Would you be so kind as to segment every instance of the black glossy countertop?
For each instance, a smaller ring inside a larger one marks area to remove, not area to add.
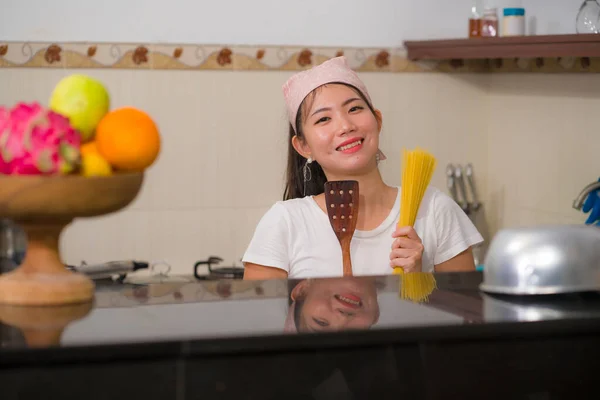
[[[528,298],[491,296],[480,292],[481,272],[435,274],[437,287],[422,304],[400,297],[400,277],[325,279],[293,281],[207,281],[170,277],[169,282],[146,284],[109,284],[99,281],[94,304],[60,308],[0,307],[0,391],[2,399],[159,399],[428,399],[571,399],[577,391],[577,398],[598,398],[597,373],[600,368],[600,296],[596,293]]]
[[[437,287],[429,296],[428,300],[420,303],[399,297],[399,277],[327,279],[295,281],[201,281],[185,280],[139,285],[98,283],[94,304],[54,308],[0,307],[0,364],[39,362],[52,353],[50,360],[73,360],[81,358],[132,357],[167,354],[223,352],[270,348],[289,348],[310,346],[362,344],[384,340],[427,340],[466,337],[470,335],[501,335],[507,332],[520,332],[535,335],[551,329],[554,334],[577,327],[595,330],[600,326],[600,296],[595,293],[573,295],[533,297],[493,296],[481,293],[478,288],[482,278],[481,272],[434,274]],[[301,300],[292,304],[291,296]]]

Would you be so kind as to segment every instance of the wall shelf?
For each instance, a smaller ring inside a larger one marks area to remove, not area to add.
[[[565,35],[555,35],[512,37],[484,38],[414,41],[404,41],[408,59],[412,61],[428,60],[493,59],[520,58],[600,57],[600,34],[569,34]]]

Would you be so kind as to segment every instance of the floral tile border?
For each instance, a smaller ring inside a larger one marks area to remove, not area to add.
[[[458,73],[503,72],[519,73],[526,72],[551,73],[563,73],[600,72],[600,58],[557,58],[474,60],[452,60],[437,62],[415,62],[408,60],[403,49],[302,47],[290,46],[229,46],[184,44],[86,43],[76,42],[62,43],[0,42],[0,68],[101,68],[124,69],[187,70],[232,70],[297,71],[309,68],[335,56],[345,55],[353,69],[362,72],[435,72]]]

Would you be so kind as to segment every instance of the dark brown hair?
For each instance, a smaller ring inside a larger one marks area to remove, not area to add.
[[[289,123],[288,158],[286,176],[286,183],[283,196],[283,200],[299,198],[306,196],[317,195],[324,192],[324,185],[327,179],[321,166],[315,161],[307,165],[310,170],[311,179],[305,184],[303,170],[306,159],[297,152],[292,144],[292,139],[296,134],[301,141],[305,141],[302,124],[313,102],[318,90],[325,85],[315,89],[304,99],[299,108],[296,118],[295,125],[296,129]],[[360,90],[353,86],[345,83],[336,82],[332,82],[328,84],[341,84],[349,87],[356,92],[367,105],[372,113],[376,116],[375,110],[366,97]]]

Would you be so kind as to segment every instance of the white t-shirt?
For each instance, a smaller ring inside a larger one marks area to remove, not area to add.
[[[242,261],[281,269],[287,272],[289,278],[304,278],[337,277],[343,275],[342,254],[341,247],[330,223],[328,216],[318,205],[312,196],[302,198],[276,202],[265,214],[257,225],[255,232]],[[424,246],[424,252],[422,258],[422,271],[433,272],[434,265],[447,261],[473,245],[483,241],[482,237],[466,214],[462,210],[451,198],[436,188],[429,187],[426,191],[419,210],[414,227]],[[389,258],[393,241],[392,234],[395,230],[400,213],[400,199],[401,191],[399,187],[395,204],[387,218],[375,229],[368,231],[356,230],[351,241],[351,258],[354,275],[387,275],[393,272]]]

